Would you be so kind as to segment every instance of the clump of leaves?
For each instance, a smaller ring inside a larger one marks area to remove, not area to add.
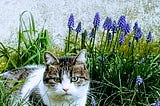
[[[20,21],[18,35],[18,47],[16,48],[11,47],[3,45],[0,41],[0,57],[2,57],[6,59],[7,63],[6,67],[9,69],[15,68],[27,65],[28,64],[42,64],[43,62],[43,52],[51,48],[51,44],[48,31],[43,27],[40,31],[40,32],[36,30],[35,22],[33,16],[30,12],[26,11],[24,11],[20,16]],[[29,16],[28,21],[28,23],[26,22],[27,20],[25,20],[25,15]]]

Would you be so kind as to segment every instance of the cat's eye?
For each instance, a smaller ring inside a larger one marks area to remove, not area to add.
[[[77,82],[79,78],[78,76],[74,76],[76,77],[71,77],[71,82]]]

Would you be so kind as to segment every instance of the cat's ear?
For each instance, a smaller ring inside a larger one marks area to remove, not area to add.
[[[82,51],[76,56],[74,61],[77,62],[87,63],[86,62],[87,58],[86,57],[86,53],[87,53],[86,49],[82,49],[84,50],[80,50]]]
[[[58,57],[56,57],[52,54],[49,52],[45,52],[44,54],[44,58],[45,62],[47,65],[57,63],[59,63],[59,60],[56,58]]]

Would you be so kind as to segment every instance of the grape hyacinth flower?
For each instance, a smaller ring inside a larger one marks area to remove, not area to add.
[[[96,106],[96,102],[93,96],[91,102],[92,106]]]
[[[94,38],[95,37],[94,30],[93,28],[90,34],[90,38]]]
[[[135,22],[135,24],[133,28],[135,32],[134,37],[136,39],[137,43],[138,41],[142,36],[142,32],[140,27],[139,27],[137,22]]]
[[[137,30],[138,28],[138,23],[136,21],[135,24],[133,28],[133,30]]]
[[[149,42],[151,42],[152,38],[152,33],[150,31],[149,33],[146,40],[147,44]]]
[[[99,55],[98,60],[102,62],[105,60],[105,57],[101,56],[100,57]]]
[[[124,33],[126,29],[126,20],[125,16],[121,16],[119,20],[118,21],[118,25],[120,29],[121,29]]]
[[[79,22],[77,28],[76,27],[76,32],[79,33],[81,32],[81,22]]]
[[[97,29],[99,27],[100,23],[100,16],[98,11],[95,15],[93,23],[95,29],[96,28]]]
[[[79,32],[80,34],[81,30],[81,22],[79,22],[77,28],[76,27],[76,32],[77,32],[75,40],[75,45],[77,43],[78,35]]]
[[[143,79],[139,76],[137,76],[136,82],[139,86],[140,85],[143,83]]]
[[[134,31],[136,31],[134,35],[134,38],[136,39],[137,43],[142,36],[142,33],[141,28],[138,28]]]
[[[126,24],[125,35],[129,33],[130,31],[130,25],[128,23]]]
[[[104,22],[103,26],[104,30],[108,30],[112,29],[112,22],[111,18],[107,17]]]
[[[155,101],[153,104],[153,106],[160,106],[160,101]]]
[[[74,26],[74,17],[72,13],[71,12],[68,22],[68,26],[69,30],[72,30]]]
[[[119,39],[120,46],[121,45],[124,43],[125,39],[124,33],[122,33]]]

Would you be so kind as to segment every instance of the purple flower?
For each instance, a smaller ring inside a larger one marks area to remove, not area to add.
[[[139,85],[143,83],[143,79],[139,76],[137,76],[136,83]]]
[[[119,20],[118,21],[118,25],[120,29],[121,29],[124,33],[126,29],[126,20],[125,16],[121,16]]]
[[[103,26],[104,30],[108,30],[112,29],[112,22],[111,18],[107,17],[104,22]]]
[[[137,43],[138,41],[142,36],[142,32],[140,27],[139,27],[137,22],[136,22],[133,28],[135,32],[134,37],[136,39]]]
[[[91,102],[92,106],[96,106],[96,102],[93,96]]]
[[[152,33],[150,31],[149,33],[146,40],[147,44],[149,42],[151,42],[152,38]]]
[[[125,35],[129,33],[130,31],[130,26],[127,22],[125,30]]]
[[[105,57],[101,56],[100,57],[99,55],[98,60],[102,62],[103,61],[105,60]]]
[[[135,24],[133,28],[133,30],[137,30],[138,28],[138,23],[136,21]]]
[[[68,27],[70,30],[73,29],[74,25],[74,17],[72,13],[71,12],[68,22]]]
[[[98,11],[95,15],[93,23],[94,27],[94,28],[98,28],[100,24],[100,16]]]
[[[81,32],[81,22],[79,22],[77,28],[76,27],[76,32],[79,33]]]
[[[125,39],[124,33],[122,33],[119,39],[120,46],[121,45],[124,43]]]
[[[112,35],[113,34],[109,33],[108,40],[109,43],[112,39]]]
[[[160,101],[156,101],[152,104],[155,106],[160,106]]]
[[[90,34],[90,38],[94,38],[95,36],[94,32],[94,28],[93,28]]]
[[[138,27],[135,31],[134,38],[136,39],[137,43],[142,36],[142,33],[141,28]]]

